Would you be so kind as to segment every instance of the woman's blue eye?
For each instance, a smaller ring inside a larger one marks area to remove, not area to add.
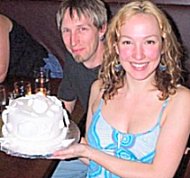
[[[127,45],[131,44],[131,41],[124,41],[121,43]]]
[[[155,41],[153,40],[149,40],[145,42],[148,44],[155,44]]]

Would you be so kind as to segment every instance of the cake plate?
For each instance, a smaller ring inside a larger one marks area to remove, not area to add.
[[[16,152],[13,150],[10,149],[8,145],[4,146],[1,143],[4,139],[4,137],[2,135],[2,131],[1,126],[2,128],[2,123],[0,125],[0,152],[1,151],[2,151],[9,155],[18,157],[34,159],[40,159],[38,158],[45,159],[51,159],[52,153],[48,153],[43,155],[32,155],[24,154],[17,152]],[[65,145],[60,147],[60,149],[65,148],[75,143],[78,143],[80,139],[80,131],[78,127],[75,123],[74,121],[70,120],[70,124],[69,127],[65,140],[64,140],[66,144]],[[1,123],[2,121],[0,118],[0,121]]]

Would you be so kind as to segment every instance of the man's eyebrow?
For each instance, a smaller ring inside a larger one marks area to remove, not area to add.
[[[91,27],[89,28],[93,27],[93,25],[88,23],[86,24],[77,24],[76,26],[77,28],[86,27]],[[64,29],[72,29],[70,27],[66,26],[64,26],[64,23],[61,28]]]
[[[93,26],[91,24],[80,24],[76,26],[80,27],[84,26],[91,27]]]

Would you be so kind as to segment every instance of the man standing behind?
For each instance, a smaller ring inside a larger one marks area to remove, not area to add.
[[[61,32],[63,41],[67,49],[73,57],[69,56],[65,59],[64,68],[64,75],[58,91],[58,97],[64,101],[65,108],[71,113],[74,109],[77,100],[79,100],[85,113],[87,110],[88,100],[90,92],[90,88],[93,81],[97,79],[98,71],[102,62],[104,50],[104,37],[107,30],[108,12],[104,2],[100,0],[64,0],[61,4],[57,14],[57,21],[58,27]],[[74,160],[70,161],[61,161],[58,166],[53,176],[54,177],[63,176],[61,177],[69,178],[78,177],[76,178],[85,177],[86,171],[86,166],[78,160]],[[68,171],[66,170],[71,169]]]

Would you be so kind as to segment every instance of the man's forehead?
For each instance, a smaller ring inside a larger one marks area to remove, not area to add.
[[[80,14],[76,12],[76,10],[71,12],[73,12],[72,15],[68,9],[65,13],[63,20],[64,24],[63,22],[63,25],[69,23],[73,22],[79,24],[94,26],[93,23],[92,19],[87,15],[85,14]]]
[[[89,14],[85,11],[78,11],[75,9],[67,9],[65,13],[65,17],[67,17],[68,19],[68,17],[72,19],[79,19],[77,20],[85,19],[89,21],[93,21],[92,20],[90,16],[90,14]]]

